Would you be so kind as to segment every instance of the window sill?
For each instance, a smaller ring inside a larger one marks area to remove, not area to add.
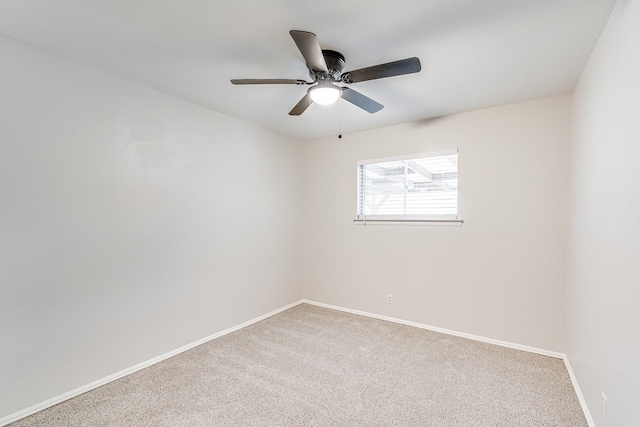
[[[462,226],[465,222],[461,219],[359,219],[357,218],[352,221],[356,225],[411,225],[444,226]]]

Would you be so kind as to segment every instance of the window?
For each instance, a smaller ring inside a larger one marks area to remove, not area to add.
[[[376,220],[391,221],[458,221],[457,201],[458,197],[458,154],[456,150],[447,152],[434,153],[364,161],[358,162],[358,205],[357,220],[366,221]]]

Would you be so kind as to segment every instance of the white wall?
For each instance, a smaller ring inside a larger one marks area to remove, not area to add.
[[[0,37],[0,302],[0,418],[292,302],[300,298],[300,238],[299,207],[300,143],[86,66],[49,55],[6,37]]]
[[[640,0],[619,0],[582,75],[574,95],[571,155],[571,205],[567,331],[567,352],[593,417],[599,426],[640,426],[640,175]],[[609,416],[605,422],[601,406],[601,392],[607,396]]]
[[[417,122],[349,135],[306,142],[304,148],[304,296],[313,300],[554,351],[563,351],[568,172],[570,96],[563,96],[476,111],[422,122]],[[356,164],[358,160],[442,150],[459,147],[459,213],[466,223],[461,227],[429,226],[362,226],[353,224],[356,208]],[[386,305],[386,295],[389,291],[395,295],[394,305]]]

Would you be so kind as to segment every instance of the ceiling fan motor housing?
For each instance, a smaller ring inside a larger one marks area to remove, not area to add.
[[[346,63],[343,55],[337,51],[331,50],[321,50],[329,73],[314,71],[310,71],[310,76],[314,81],[331,80],[336,82],[341,80],[342,71]]]

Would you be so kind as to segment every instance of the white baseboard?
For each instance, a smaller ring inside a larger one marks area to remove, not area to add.
[[[564,355],[563,359],[579,401],[586,419],[588,423],[589,427],[597,427],[591,415],[585,399],[578,382],[567,355]]]
[[[42,402],[15,413],[11,414],[0,419],[0,427],[5,426],[35,413],[75,397],[145,368],[191,349],[207,342],[251,325],[295,306],[300,304],[304,301],[300,300],[240,324],[229,328],[186,345],[118,372]]]
[[[503,341],[485,337],[456,331],[405,320],[347,308],[321,303],[304,299],[301,302],[322,307],[350,313],[378,319],[419,328],[478,341],[529,352],[565,360],[566,355],[562,353],[514,343]]]

